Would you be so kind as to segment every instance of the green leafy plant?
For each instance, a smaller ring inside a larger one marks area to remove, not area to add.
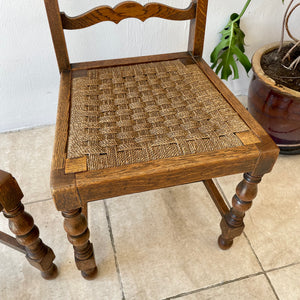
[[[216,66],[216,71],[217,75],[221,70],[221,78],[227,80],[232,74],[232,70],[234,73],[234,79],[240,78],[239,77],[238,69],[236,61],[237,60],[242,64],[248,74],[251,68],[251,64],[248,58],[244,53],[245,52],[244,41],[245,36],[244,32],[240,29],[240,20],[252,0],[247,0],[247,1],[241,13],[240,14],[234,13],[230,16],[230,20],[223,30],[221,32],[222,35],[220,43],[216,46],[211,55],[210,59],[213,64],[212,66],[213,70]]]
[[[251,64],[248,58],[245,54],[245,35],[240,26],[240,21],[252,0],[247,0],[240,14],[235,13],[231,14],[229,22],[221,32],[221,40],[212,52],[210,58],[213,68],[218,75],[221,70],[221,78],[227,80],[233,73],[233,79],[239,78],[237,62],[241,63],[247,73],[251,70]],[[283,21],[281,39],[281,46],[279,47],[279,51],[281,50],[283,43],[284,29],[286,29],[288,34],[295,44],[290,50],[284,58],[283,61],[287,59],[293,50],[294,51],[300,44],[300,40],[298,40],[291,35],[288,28],[288,22],[290,16],[296,7],[300,6],[300,2],[293,7],[292,6],[294,0],[291,0],[286,10]],[[288,68],[296,68],[300,61],[300,57],[292,62]],[[284,3],[284,0],[281,2]]]

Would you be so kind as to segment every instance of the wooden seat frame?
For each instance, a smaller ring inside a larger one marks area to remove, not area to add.
[[[9,221],[9,227],[16,236],[16,239],[7,234],[0,231],[0,242],[26,255],[26,257],[29,263],[40,271],[43,278],[48,279],[54,279],[57,275],[57,268],[53,261],[55,256],[51,248],[44,244],[39,237],[39,229],[34,223],[34,221],[31,215],[24,211],[24,206],[21,202],[23,194],[15,178],[10,174],[1,170],[0,171],[0,213],[2,210],[4,215]]]
[[[243,220],[245,213],[250,207],[257,193],[257,186],[264,174],[270,172],[277,158],[279,150],[267,134],[202,59],[202,55],[208,0],[193,0],[190,6],[186,9],[175,9],[162,4],[150,3],[144,6],[132,1],[123,2],[115,7],[101,6],[77,17],[69,17],[65,14],[60,12],[57,0],[45,0],[49,22],[61,77],[56,133],[52,165],[51,182],[52,193],[57,209],[62,212],[65,218],[64,225],[69,241],[74,245],[75,259],[78,268],[86,279],[92,279],[97,272],[92,245],[89,241],[89,231],[87,226],[86,213],[87,202],[91,201],[166,187],[194,182],[203,181],[218,209],[222,217],[221,226],[222,233],[218,241],[221,249],[228,249],[233,244],[233,239],[242,233],[244,226]],[[73,76],[82,71],[91,69],[172,60],[177,59],[190,59],[197,65],[251,130],[240,136],[243,146],[228,149],[170,158],[100,170],[90,171],[83,171],[76,162],[68,161],[66,152],[68,137],[71,81]],[[112,21],[117,23],[124,19],[131,17],[137,18],[143,21],[151,17],[156,17],[173,20],[191,20],[188,52],[132,58],[70,64],[63,29],[78,29],[87,27],[103,21]],[[237,173],[244,173],[244,178],[238,185],[232,201],[232,207],[229,209],[214,183],[213,178]]]

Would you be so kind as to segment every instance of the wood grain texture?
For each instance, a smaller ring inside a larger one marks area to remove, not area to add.
[[[11,248],[20,252],[24,254],[26,254],[26,251],[24,246],[19,244],[16,239],[5,233],[0,231],[0,243],[2,243]]]
[[[52,279],[56,277],[57,273],[57,269],[53,262],[55,256],[51,248],[45,245],[39,237],[39,231],[31,215],[24,211],[24,207],[21,201],[23,194],[15,178],[10,174],[4,171],[0,170],[0,201],[4,216],[8,218],[10,230],[16,235],[16,239],[15,239],[4,233],[0,232],[0,241],[16,250],[26,253],[26,257],[30,264],[39,269],[42,275],[46,279]]]
[[[117,24],[121,21],[127,18],[136,18],[142,21],[144,21],[149,18],[154,17],[166,19],[171,20],[187,20],[195,18],[196,12],[196,3],[192,3],[187,9],[179,9],[168,6],[163,4],[155,3],[149,3],[144,6],[136,2],[132,1],[127,1],[117,5],[113,8],[109,6],[101,6],[91,10],[79,16],[75,17],[68,17],[65,13],[61,13],[61,17],[63,28],[71,30],[76,29],[80,29],[88,27],[104,21],[111,21]]]
[[[64,168],[65,164],[66,156],[66,150],[68,134],[69,124],[70,95],[71,85],[71,72],[66,71],[61,73],[60,87],[57,112],[56,126],[54,146],[52,161],[52,170],[58,170]]]
[[[44,0],[50,28],[53,42],[55,50],[57,61],[59,67],[59,71],[68,70],[70,69],[70,65],[65,38],[62,25],[58,2],[57,0]]]
[[[4,208],[7,210],[12,210],[19,205],[20,202],[23,197],[23,194],[17,182],[14,177],[10,174],[4,171],[0,170],[0,213]],[[0,232],[0,242],[10,247],[23,253],[26,253],[25,247],[19,244],[16,239],[8,235],[3,232]]]
[[[61,73],[60,91],[59,95],[57,116],[55,137],[52,161],[50,183],[52,194],[56,205],[62,205],[63,207],[56,208],[59,210],[67,210],[81,207],[81,203],[76,188],[74,174],[65,174],[66,154],[66,150],[68,137],[69,121],[70,98],[71,82],[71,72],[65,71]]]
[[[272,169],[278,157],[279,153],[279,149],[269,135],[267,135],[262,138],[261,139],[261,143],[256,144],[256,146],[260,153],[260,155],[257,161],[256,165],[251,174],[254,176],[262,176],[267,173],[271,172]]]
[[[19,203],[23,197],[23,194],[17,182],[13,176],[9,173],[2,170],[0,170],[0,206],[5,209],[8,210],[14,209]]]
[[[62,214],[64,217],[64,228],[67,233],[69,242],[73,245],[74,251],[75,261],[78,269],[81,270],[82,276],[86,279],[93,279],[97,273],[97,269],[94,256],[93,247],[89,240],[90,233],[87,224],[87,220],[81,212],[81,208],[73,210],[63,212]]]
[[[82,204],[76,187],[75,176],[74,174],[65,174],[64,168],[59,170],[52,170],[51,175],[50,182],[52,195],[57,209],[59,211],[76,209],[82,207]]]
[[[219,246],[221,249],[226,250],[230,248],[233,243],[233,239],[238,236],[243,232],[245,226],[243,221],[246,211],[250,209],[253,200],[257,194],[257,185],[261,180],[261,176],[254,176],[249,173],[245,173],[244,178],[238,185],[236,189],[236,193],[232,199],[232,208],[226,214],[222,219],[220,225],[222,232],[218,240]]]
[[[82,203],[107,198],[150,190],[179,185],[232,174],[245,172],[243,170],[252,171],[256,163],[260,153],[254,145],[247,146],[230,149],[172,158],[124,166],[116,168],[111,168],[98,171],[92,171],[76,174],[76,186],[79,193]]]
[[[31,215],[24,211],[24,206],[20,201],[17,206],[12,210],[4,210],[4,216],[8,218],[9,222],[9,227],[12,232],[16,235],[16,239],[19,244],[24,246],[26,253],[26,257],[29,263],[36,268],[40,270],[43,278],[48,279],[54,279],[57,275],[57,268],[53,261],[55,256],[51,248],[45,245],[39,237],[39,231],[38,227],[34,223],[34,221]]]
[[[73,71],[79,71],[105,67],[124,66],[134,64],[141,64],[151,62],[156,62],[170,60],[180,59],[191,58],[191,55],[187,52],[177,52],[179,53],[161,54],[157,55],[143,56],[130,58],[116,59],[108,60],[104,60],[88,62],[75,63],[71,64],[71,68],[73,72],[73,77],[76,73]]]
[[[71,159],[66,159],[65,170],[65,174],[82,172],[87,171],[87,160],[86,156],[82,156],[84,157],[80,157]]]
[[[196,14],[195,18],[191,20],[190,27],[189,40],[188,47],[188,51],[192,53],[193,56],[198,57],[202,57],[204,41],[206,22],[207,9],[208,5],[208,0],[193,0],[193,3],[197,4],[196,9]]]
[[[252,132],[250,131],[246,131],[244,132],[240,132],[236,133],[236,137],[237,135],[240,140],[241,140],[244,145],[247,145],[259,143],[262,141]]]

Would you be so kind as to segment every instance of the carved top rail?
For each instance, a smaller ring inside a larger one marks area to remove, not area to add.
[[[117,24],[122,20],[128,18],[136,18],[142,21],[152,17],[156,17],[171,20],[185,20],[194,19],[196,16],[196,7],[197,5],[194,1],[187,9],[180,9],[171,7],[163,4],[155,3],[149,3],[144,6],[136,2],[132,1],[128,1],[119,4],[113,8],[109,6],[101,6],[91,10],[81,15],[74,17],[68,17],[65,13],[61,13],[62,24],[64,29],[80,29],[85,28],[104,21],[111,21]]]

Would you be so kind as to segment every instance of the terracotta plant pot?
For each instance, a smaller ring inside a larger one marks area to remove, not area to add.
[[[278,43],[263,47],[254,54],[252,61],[252,66],[254,74],[249,88],[248,105],[249,111],[268,133],[279,147],[282,154],[295,154],[300,153],[300,92],[281,86],[276,85],[274,80],[267,76],[262,69],[260,64],[262,55],[278,48],[279,44]]]

